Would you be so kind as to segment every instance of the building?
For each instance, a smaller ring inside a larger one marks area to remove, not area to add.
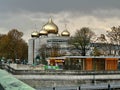
[[[50,18],[46,24],[42,26],[42,28],[39,32],[37,31],[33,31],[31,35],[31,37],[33,38],[29,39],[28,44],[29,48],[28,46],[28,63],[31,64],[35,64],[39,62],[40,60],[41,59],[49,57],[59,56],[63,54],[65,54],[63,55],[67,54],[68,50],[68,41],[70,34],[66,27],[65,26],[65,30],[63,30],[61,34],[59,34],[59,30],[57,25],[53,22],[52,18]],[[44,46],[45,49],[41,51],[41,54],[40,52],[41,48],[42,50]]]
[[[120,57],[105,56],[66,56],[66,58],[64,66],[65,69],[68,69],[73,70],[71,69],[75,70],[90,71],[98,71],[113,70],[118,70],[118,61]]]
[[[119,50],[117,46],[115,45],[103,43],[91,43],[90,46],[93,49],[88,50],[88,56],[81,56],[77,54],[73,55],[71,51],[69,51],[69,47],[68,42],[70,34],[66,27],[65,26],[65,30],[62,31],[60,35],[59,32],[59,30],[57,25],[53,22],[51,18],[50,18],[46,24],[42,26],[42,28],[39,32],[37,31],[33,31],[31,35],[31,39],[29,39],[28,44],[28,63],[31,64],[39,64],[43,63],[40,61],[44,60],[48,62],[48,65],[53,66],[58,66],[62,69],[66,69],[81,70],[117,70],[118,66],[119,54]],[[90,56],[91,53],[95,47],[99,50],[100,50],[102,57],[94,57]],[[115,51],[117,57],[113,57],[111,56],[109,57],[109,55],[113,55]],[[77,52],[75,48],[73,51],[76,52]],[[106,57],[107,55],[108,57]]]

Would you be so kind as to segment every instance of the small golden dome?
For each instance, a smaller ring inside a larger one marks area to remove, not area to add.
[[[64,30],[61,34],[61,36],[70,36],[70,33],[66,30]]]
[[[31,35],[31,37],[39,37],[39,32],[35,31],[33,31]]]
[[[41,31],[40,29],[39,35],[48,35],[48,32],[47,31],[42,29]]]
[[[51,18],[50,18],[47,24],[44,25],[43,28],[45,30],[49,33],[57,34],[58,32],[58,28],[56,24],[54,24],[54,23]]]

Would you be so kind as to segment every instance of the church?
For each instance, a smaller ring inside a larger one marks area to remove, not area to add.
[[[38,61],[44,57],[42,55],[43,53],[45,57],[43,58],[52,57],[59,56],[63,54],[65,55],[66,54],[69,52],[68,49],[69,48],[68,43],[69,38],[70,34],[70,33],[65,26],[65,30],[62,31],[60,35],[59,30],[59,29],[57,25],[53,22],[52,18],[49,18],[48,22],[44,25],[43,25],[41,30],[38,32],[39,31],[34,31],[31,33],[31,37],[28,42],[28,62],[29,64],[33,64],[37,63],[37,58],[38,60]],[[41,50],[43,51],[40,51]]]
[[[105,56],[89,56],[91,55],[86,56],[82,56],[75,54],[77,55],[71,55],[69,48],[70,48],[70,45],[68,44],[70,36],[70,32],[68,31],[66,27],[65,28],[60,34],[59,31],[59,30],[57,25],[53,22],[52,18],[50,18],[46,24],[42,26],[42,29],[38,32],[39,31],[34,31],[31,33],[31,37],[28,42],[28,64],[34,65],[43,64],[41,61],[43,60],[46,61],[48,66],[57,66],[60,68],[58,69],[82,70],[117,70],[118,66],[118,63],[119,57]],[[94,44],[97,45],[97,43]],[[101,47],[100,50],[102,49]],[[99,45],[101,45],[100,43]],[[93,45],[92,47],[94,47]]]

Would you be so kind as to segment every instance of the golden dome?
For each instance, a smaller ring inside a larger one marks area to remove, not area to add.
[[[35,31],[33,31],[31,35],[31,37],[39,37],[39,32]]]
[[[70,36],[70,33],[66,30],[65,30],[60,34],[63,36]]]
[[[49,33],[47,31],[42,29],[41,31],[40,29],[39,35],[47,35]]]
[[[54,24],[54,23],[51,18],[50,18],[47,24],[44,25],[43,28],[45,30],[49,33],[57,34],[58,32],[58,28],[56,24]]]

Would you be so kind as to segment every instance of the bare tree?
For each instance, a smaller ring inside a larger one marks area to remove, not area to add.
[[[87,27],[85,27],[81,28],[81,29],[76,31],[74,36],[70,38],[69,43],[75,47],[75,48],[79,53],[80,54],[83,56],[86,56],[86,54],[88,50],[90,47],[89,46],[92,39],[93,36],[94,38],[95,33],[92,31]]]
[[[97,54],[99,49],[100,56],[101,55],[108,55],[109,52],[108,51],[110,47],[110,45],[109,45],[105,35],[103,34],[102,34],[98,37],[97,38],[94,43],[94,51],[93,49],[94,53],[97,49]]]
[[[49,48],[49,53],[50,57],[55,57],[60,56],[60,48],[59,44],[55,43],[56,44],[53,44],[47,48]]]
[[[100,37],[96,37],[98,38],[94,41],[96,42],[103,43],[107,43],[107,40],[105,35],[103,34],[101,34]]]
[[[92,56],[98,56],[102,55],[102,54],[98,48],[96,47],[94,47],[93,51]]]
[[[41,46],[39,50],[40,56],[40,63],[42,64],[46,64],[48,62],[45,60],[47,56],[47,51],[48,49],[46,44],[44,44],[42,45]]]
[[[117,27],[113,27],[112,26],[111,31],[107,31],[107,36],[109,39],[109,44],[112,45],[112,50],[114,50],[114,51],[113,55],[117,55],[116,51],[117,53],[118,51],[118,55],[120,51],[119,52],[120,48],[120,26]]]

